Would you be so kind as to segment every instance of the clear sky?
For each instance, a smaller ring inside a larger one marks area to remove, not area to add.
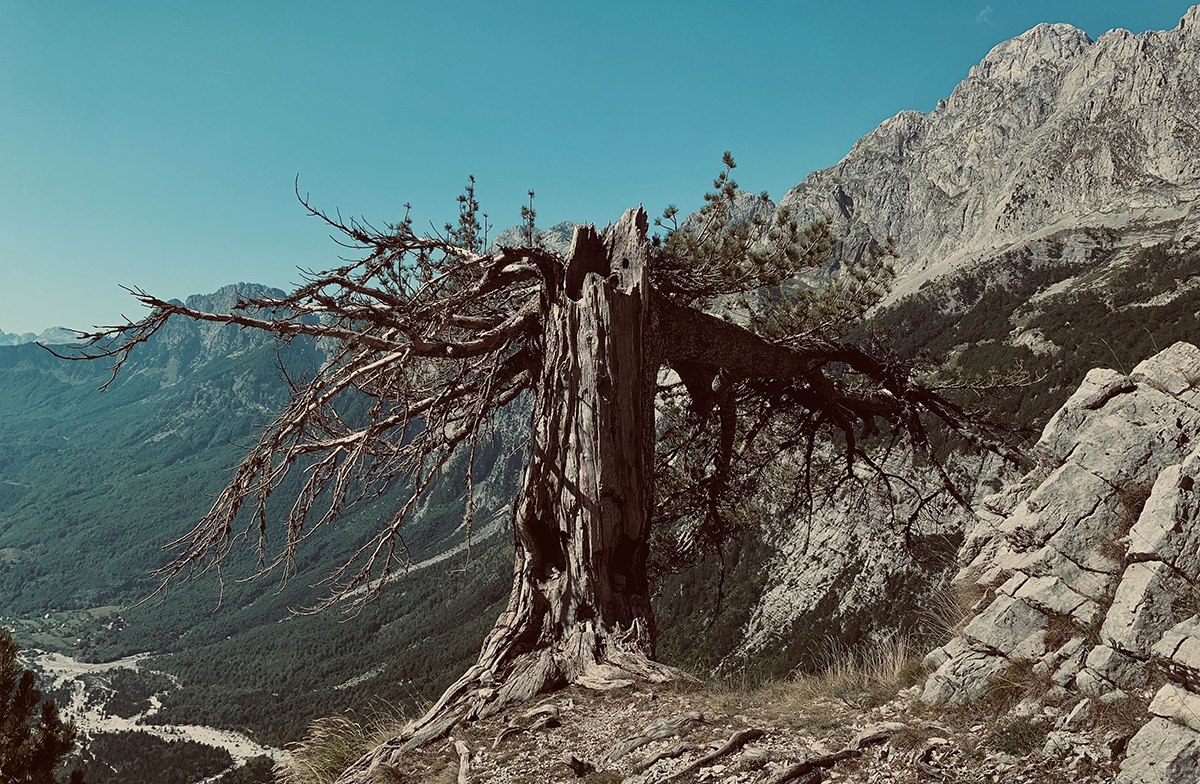
[[[499,228],[516,224],[526,189],[534,188],[541,226],[567,220],[605,224],[640,202],[654,215],[669,203],[695,210],[726,149],[734,151],[741,185],[779,197],[811,171],[835,164],[863,134],[902,109],[931,110],[993,46],[1043,21],[1070,22],[1095,37],[1116,26],[1137,32],[1175,27],[1187,1],[1025,0],[792,0],[788,2],[399,2],[221,2],[0,0],[0,331],[19,332],[110,323],[140,310],[117,284],[138,285],[160,296],[180,298],[241,280],[287,287],[299,267],[325,268],[337,264],[337,249],[294,200],[294,177],[317,205],[381,222],[396,220],[410,201],[418,226],[450,220],[467,174],[476,175],[481,206]]]

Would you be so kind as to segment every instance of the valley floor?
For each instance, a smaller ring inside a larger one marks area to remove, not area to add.
[[[105,663],[81,662],[59,653],[36,651],[30,651],[27,663],[42,673],[42,681],[47,691],[69,695],[66,700],[58,697],[65,716],[74,721],[81,735],[91,739],[104,734],[128,732],[141,732],[167,742],[187,740],[227,751],[233,761],[233,767],[239,767],[256,758],[268,757],[278,762],[289,759],[288,751],[259,744],[245,734],[199,725],[180,725],[145,723],[146,719],[157,713],[160,703],[156,696],[150,697],[148,709],[128,716],[118,715],[107,710],[109,692],[106,677],[119,670],[137,670],[148,654],[141,654]]]

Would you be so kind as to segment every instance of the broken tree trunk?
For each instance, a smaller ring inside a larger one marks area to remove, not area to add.
[[[573,683],[603,690],[640,680],[663,681],[674,677],[675,671],[654,662],[655,634],[646,568],[653,498],[654,396],[659,360],[647,273],[648,250],[646,213],[631,210],[601,236],[591,227],[577,227],[562,280],[543,304],[546,325],[533,416],[530,455],[514,518],[516,553],[512,591],[507,608],[487,638],[478,661],[405,734],[358,761],[339,781],[367,781],[376,767],[443,734],[462,721],[485,717],[541,692]]]

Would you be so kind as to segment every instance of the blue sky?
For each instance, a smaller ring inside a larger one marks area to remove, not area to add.
[[[139,285],[161,296],[181,297],[242,280],[287,287],[300,267],[323,268],[337,264],[337,249],[297,205],[292,190],[295,176],[317,205],[381,222],[397,219],[408,201],[419,226],[449,220],[468,174],[477,176],[477,195],[496,226],[515,225],[526,190],[536,189],[540,225],[566,220],[606,223],[640,202],[655,214],[670,202],[694,210],[727,148],[735,153],[741,185],[779,197],[811,171],[835,164],[861,136],[901,109],[931,110],[993,46],[1043,21],[1072,23],[1095,37],[1116,26],[1138,31],[1175,27],[1187,2],[833,1],[604,3],[209,2],[0,0],[0,331],[17,332],[107,324],[140,311],[117,284]]]

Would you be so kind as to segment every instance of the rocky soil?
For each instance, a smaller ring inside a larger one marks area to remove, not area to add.
[[[466,782],[623,782],[630,784],[673,782],[930,782],[1108,782],[1117,774],[1124,751],[1124,731],[1094,722],[1084,728],[1068,708],[1046,707],[1036,716],[1015,718],[1004,713],[1005,699],[967,710],[930,708],[920,700],[921,686],[910,687],[878,707],[865,708],[865,695],[816,695],[801,683],[787,683],[755,689],[705,688],[695,684],[599,694],[571,688],[517,713],[470,725],[449,739],[416,752],[387,774],[396,782],[457,782],[466,759]]]

